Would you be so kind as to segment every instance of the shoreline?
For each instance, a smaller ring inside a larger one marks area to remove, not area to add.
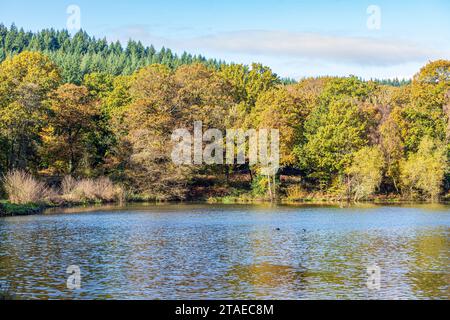
[[[47,207],[48,206],[44,206],[36,204],[13,204],[7,201],[0,201],[0,217],[13,216],[17,216],[34,215],[42,213]]]
[[[263,204],[286,205],[336,205],[344,207],[359,205],[430,205],[434,204],[439,205],[450,205],[450,201],[446,200],[437,202],[413,200],[395,199],[396,200],[376,199],[356,202],[352,201],[344,201],[316,199],[306,199],[293,201],[285,199],[281,199],[278,201],[272,202],[268,200],[257,199],[241,201],[237,200],[233,201],[224,201],[198,199],[186,201],[139,201],[92,203],[78,203],[58,205],[22,204],[12,204],[4,200],[0,201],[0,217],[23,216],[35,215],[42,214],[45,210],[50,209],[56,210],[61,209],[90,207],[101,206],[140,205],[138,204],[147,205],[178,204],[192,204],[215,205],[254,205]]]

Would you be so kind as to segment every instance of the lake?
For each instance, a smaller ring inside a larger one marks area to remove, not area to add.
[[[385,206],[377,205],[365,205],[342,208],[335,206],[309,206],[175,204],[171,205],[140,205],[62,209],[54,209],[42,215],[0,218],[0,283],[8,285],[11,293],[22,299],[450,299],[450,266],[450,206],[440,205]],[[80,267],[80,289],[67,289],[67,268],[72,265]],[[380,271],[380,276],[368,285],[368,268]]]

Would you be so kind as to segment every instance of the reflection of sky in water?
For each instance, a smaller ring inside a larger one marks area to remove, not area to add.
[[[125,298],[168,299],[271,298],[275,299],[360,298],[364,299],[449,298],[449,259],[450,211],[448,206],[386,207],[369,206],[343,209],[331,207],[210,206],[204,205],[169,205],[148,207],[109,208],[81,213],[49,214],[42,216],[0,218],[0,280],[7,280],[15,293],[24,298]],[[65,286],[67,277],[66,268],[70,265],[80,265],[82,273],[82,289],[71,293]],[[367,290],[366,267],[377,264],[381,269],[381,291]]]

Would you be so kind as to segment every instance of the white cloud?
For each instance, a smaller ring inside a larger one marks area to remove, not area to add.
[[[209,35],[190,37],[182,36],[169,32],[170,36],[160,36],[161,33],[142,25],[138,25],[110,30],[108,40],[118,40],[125,44],[129,38],[142,41],[146,45],[154,44],[158,49],[163,46],[173,49],[177,52],[186,51],[224,60],[242,63],[249,63],[255,61],[264,63],[272,67],[282,76],[298,77],[308,75],[343,75],[354,74],[365,78],[376,77],[410,77],[416,72],[420,66],[431,60],[450,57],[450,51],[437,50],[426,46],[399,40],[366,37],[334,36],[317,33],[307,33],[280,31],[252,30],[229,32],[223,32]]]
[[[299,33],[280,31],[239,31],[195,38],[190,40],[188,44],[197,48],[203,48],[221,52],[275,56],[294,57],[330,61],[337,63],[348,63],[362,65],[372,65],[387,66],[431,59],[441,57],[449,54],[440,51],[427,48],[408,42],[365,37],[353,37],[331,36],[309,33]]]

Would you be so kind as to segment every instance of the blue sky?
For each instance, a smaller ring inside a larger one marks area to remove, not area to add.
[[[177,52],[186,51],[224,60],[242,63],[262,62],[282,76],[297,78],[322,75],[347,75],[352,74],[366,78],[386,78],[390,77],[409,78],[427,61],[441,58],[450,59],[450,0],[414,1],[383,1],[379,0],[363,1],[344,1],[254,0],[228,1],[200,0],[183,1],[179,0],[163,1],[125,0],[44,0],[36,1],[14,0],[0,0],[0,22],[9,25],[13,22],[19,27],[33,31],[52,27],[56,29],[65,28],[69,16],[66,11],[69,5],[77,5],[81,11],[81,27],[92,35],[106,38],[111,41],[119,40],[124,43],[130,38],[141,41],[147,45],[153,44],[158,48],[166,46]],[[375,17],[366,11],[370,5],[376,5],[380,11],[379,28],[368,28],[367,20]]]

